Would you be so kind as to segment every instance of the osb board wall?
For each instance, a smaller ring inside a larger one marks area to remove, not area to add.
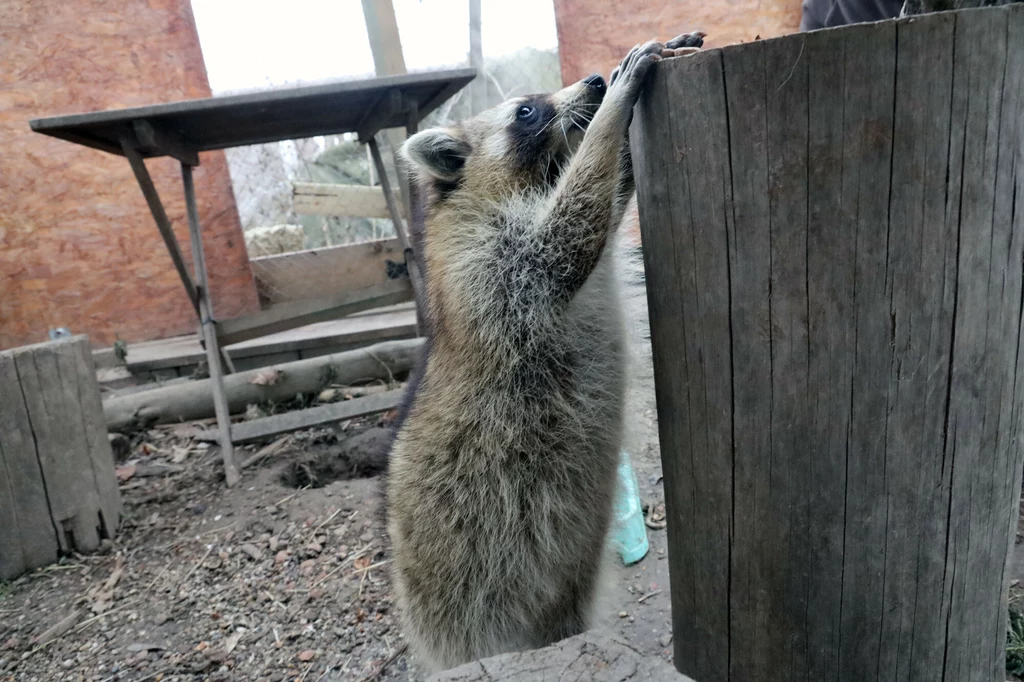
[[[648,0],[554,0],[563,83],[569,84],[595,72],[607,76],[633,45],[655,38],[666,40],[682,33],[701,30],[708,34],[705,47],[716,47],[751,41],[758,37],[765,39],[798,32],[802,7],[800,0],[677,0],[653,3]],[[627,237],[639,244],[639,232],[634,203],[627,215],[626,222]]]
[[[130,342],[194,332],[197,320],[125,159],[31,132],[27,121],[33,118],[210,96],[210,91],[189,0],[0,0],[0,226],[0,349],[44,340],[50,327],[64,326],[89,336],[94,347],[111,344],[117,335]],[[201,165],[196,171],[196,185],[216,316],[225,317],[259,309],[223,152],[201,154]],[[187,261],[191,264],[179,166],[167,158],[147,162],[175,228]]]

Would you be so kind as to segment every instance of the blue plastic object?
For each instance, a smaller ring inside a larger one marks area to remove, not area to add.
[[[649,545],[636,478],[631,466],[628,454],[623,451],[618,469],[618,487],[613,520],[613,541],[616,545],[622,560],[627,566],[633,564],[644,558],[649,550]]]

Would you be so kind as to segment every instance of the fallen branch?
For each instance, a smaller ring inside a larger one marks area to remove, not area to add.
[[[41,647],[47,645],[52,641],[61,637],[76,625],[81,615],[80,611],[75,608],[71,613],[43,632],[31,643],[37,647]]]
[[[279,438],[270,444],[264,447],[249,457],[242,461],[240,468],[244,469],[257,463],[268,457],[275,455],[284,450],[292,441],[292,437],[287,435]]]
[[[407,651],[408,644],[404,643],[387,659],[373,672],[369,675],[363,678],[361,682],[373,682],[379,680],[388,667],[402,655]]]
[[[411,371],[419,357],[424,339],[419,338],[380,343],[366,348],[281,364],[274,367],[281,375],[271,384],[253,384],[253,380],[267,369],[236,373],[224,376],[224,387],[230,413],[242,413],[249,404],[289,400],[302,393],[316,393],[333,384],[347,384],[360,380],[387,379],[397,373]],[[117,431],[156,424],[189,421],[207,418],[214,414],[211,380],[204,379],[121,396],[111,396],[103,403],[108,430]]]

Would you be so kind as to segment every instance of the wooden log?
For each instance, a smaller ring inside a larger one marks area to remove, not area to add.
[[[699,680],[868,679],[966,682],[1004,680],[1007,560],[1016,520],[1022,469],[1022,270],[1024,222],[1024,5],[1015,5],[840,28],[735,46],[657,63],[641,97],[631,135],[647,276],[666,497],[676,667]]]
[[[121,503],[89,343],[84,335],[0,352],[0,579],[10,579],[27,570],[46,565],[71,552],[95,552],[103,539],[112,538],[117,529]]]
[[[248,404],[290,399],[301,393],[316,393],[333,383],[342,385],[366,380],[387,379],[396,374],[410,371],[418,360],[423,338],[381,343],[355,350],[281,364],[272,367],[227,375],[222,379],[230,413],[243,412]],[[196,420],[214,415],[209,379],[168,386],[138,393],[108,398],[103,405],[107,426],[113,432],[145,425]]]

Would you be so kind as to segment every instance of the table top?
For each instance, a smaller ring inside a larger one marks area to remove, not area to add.
[[[189,153],[348,132],[359,133],[363,141],[384,128],[405,127],[414,109],[417,123],[475,78],[477,70],[463,68],[339,82],[72,115],[43,118],[29,121],[34,131],[119,155],[123,154],[121,142],[125,138],[146,157],[174,155],[174,150]],[[154,135],[138,133],[140,121]]]

